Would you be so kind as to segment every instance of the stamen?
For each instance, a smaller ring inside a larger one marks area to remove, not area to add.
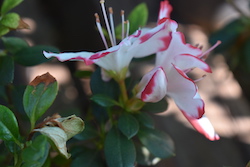
[[[122,34],[122,39],[124,39],[124,25],[125,21],[124,14],[124,10],[121,10],[121,14],[122,24],[122,32],[121,36]]]
[[[220,44],[221,44],[221,41],[217,41],[213,46],[199,56],[199,58],[201,58],[205,56],[214,49]]]
[[[201,78],[194,80],[194,82],[198,82],[202,80],[206,77],[206,74],[204,74]]]
[[[111,31],[109,24],[109,23],[106,12],[104,2],[106,1],[102,0],[100,2],[103,14],[106,25],[106,26],[109,36],[111,43],[112,46],[114,46],[114,44],[112,36]]]
[[[129,35],[129,33],[130,25],[129,20],[126,21],[127,26],[126,33],[126,37],[130,36]]]
[[[113,39],[114,45],[116,45],[116,39],[114,25],[113,15],[113,11],[112,7],[109,7],[109,14],[110,18],[111,28]]]
[[[100,23],[99,16],[96,12],[94,15],[95,15],[96,21],[96,25],[101,37],[106,49],[108,49],[108,47],[106,39],[103,33],[103,31]]]

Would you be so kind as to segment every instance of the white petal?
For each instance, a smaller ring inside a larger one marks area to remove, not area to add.
[[[139,86],[139,92],[137,95],[138,98],[145,102],[157,102],[161,100],[166,94],[167,88],[167,81],[163,69],[160,67],[154,69],[145,75],[144,76],[140,82],[138,86]]]

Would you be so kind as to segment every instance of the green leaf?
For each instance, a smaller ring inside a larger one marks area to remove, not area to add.
[[[91,101],[92,100],[96,103],[103,107],[111,107],[116,105],[119,106],[119,103],[116,101],[112,99],[105,95],[101,94],[96,94],[98,95],[94,95],[91,97]]]
[[[98,132],[89,122],[85,122],[85,128],[81,133],[76,135],[76,136],[73,137],[78,140],[83,140],[81,141],[85,140],[88,140],[94,138],[98,136]]]
[[[0,84],[3,85],[7,84],[12,83],[12,82],[14,78],[14,63],[11,57],[9,56],[3,56],[5,57],[0,57],[0,74],[1,78],[0,80]]]
[[[2,39],[6,50],[12,54],[14,54],[25,48],[28,48],[29,47],[28,43],[24,40],[20,38],[14,37],[3,37]]]
[[[10,31],[9,28],[6,27],[2,25],[0,25],[0,37],[6,34]]]
[[[213,33],[209,38],[209,43],[213,45],[214,44],[219,40],[222,42],[219,46],[215,48],[215,51],[218,52],[222,52],[227,50],[235,44],[236,40],[243,31],[247,28],[246,23],[245,25],[243,21],[240,17],[239,19],[234,20],[228,24],[223,28],[218,31]]]
[[[58,90],[58,85],[54,77],[52,76],[48,73],[47,73],[37,77],[26,87],[25,93],[24,91],[23,101],[24,109],[29,118],[31,122],[32,127],[30,128],[34,128],[35,123],[46,111],[52,104],[56,97]]]
[[[132,12],[131,11],[128,17],[128,19],[130,23],[130,29],[129,33],[131,34],[135,32],[135,31],[139,29],[139,27],[142,27],[146,25],[148,17],[148,11],[146,3],[141,3],[135,7]]]
[[[146,127],[150,128],[154,128],[154,121],[148,114],[144,112],[141,112],[135,115],[136,118],[139,122],[140,123]]]
[[[84,152],[82,152],[79,154],[74,158],[73,159],[72,164],[71,162],[71,167],[81,167],[79,166],[84,167],[104,167],[104,163],[102,162],[101,157],[98,151],[94,150],[91,150],[87,148],[83,148]]]
[[[2,19],[0,20],[0,24],[1,24],[7,27],[12,29],[16,29],[19,25],[19,22],[20,18],[18,14],[16,13],[9,13],[5,15],[4,15]]]
[[[30,146],[26,147],[22,152],[22,158],[24,162],[24,164],[23,165],[28,167],[28,165],[35,164],[36,164],[36,167],[41,167],[45,162],[48,156],[50,146],[48,142],[46,137],[42,135],[38,135],[40,136],[37,136]]]
[[[158,113],[166,111],[168,107],[168,103],[164,97],[162,100],[156,103],[146,103],[142,109],[140,110],[153,113]]]
[[[119,96],[119,87],[117,83],[113,80],[111,80],[107,82],[103,81],[101,77],[101,69],[99,68],[92,74],[90,84],[93,95],[98,94],[103,94],[107,95],[110,99],[117,99]]]
[[[118,127],[121,132],[129,139],[130,139],[137,134],[137,133],[139,129],[139,124],[135,118],[130,114],[129,114],[126,113],[121,115],[118,121]]]
[[[20,144],[18,140],[20,136],[19,131],[18,124],[15,116],[11,110],[6,107],[2,105],[0,105],[0,139],[4,140],[5,141],[13,141],[18,144]]]
[[[23,0],[4,0],[1,7],[1,15],[3,15],[13,8],[20,4]]]
[[[114,128],[112,128],[108,133],[106,138],[105,140],[104,151],[106,160],[109,167],[130,167],[134,166],[135,161],[136,157],[136,154],[134,145],[132,141],[127,139],[124,135],[120,133],[118,129]]]
[[[162,132],[154,129],[144,127],[139,130],[138,135],[139,139],[144,146],[155,156],[161,158],[167,158],[173,156],[174,156],[174,146],[172,141],[169,136]]]
[[[79,78],[90,78],[90,76],[91,76],[93,72],[91,71],[81,71],[79,70],[75,72],[74,75],[75,76]]]
[[[49,46],[38,45],[36,46],[24,48],[19,51],[14,55],[14,59],[17,63],[22,65],[25,66],[32,66],[49,61],[49,59],[48,59],[43,55],[43,51],[45,50],[51,52],[59,52],[59,50],[57,48]]]
[[[136,148],[136,162],[141,165],[148,166],[156,165],[161,159],[152,155],[146,147],[141,145],[142,144],[137,143]]]

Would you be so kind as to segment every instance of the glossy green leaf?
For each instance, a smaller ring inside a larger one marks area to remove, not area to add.
[[[73,160],[71,164],[71,167],[81,167],[79,166],[84,167],[104,167],[104,161],[103,163],[100,155],[98,151],[96,150],[91,150],[87,148],[83,148],[84,152],[82,152],[76,155],[76,157],[73,157]]]
[[[143,127],[143,129],[142,127],[138,133],[138,135],[139,139],[144,146],[155,156],[161,158],[167,158],[173,156],[174,156],[174,145],[172,141],[169,136],[162,132],[154,129]]]
[[[32,66],[49,61],[49,59],[48,59],[43,55],[43,51],[45,50],[51,52],[59,52],[59,50],[57,48],[49,46],[38,45],[36,46],[24,48],[19,51],[15,54],[14,55],[14,59],[17,63],[22,65],[25,66]]]
[[[0,84],[3,85],[7,84],[12,83],[12,82],[14,78],[14,63],[12,57],[8,56],[3,56],[5,57],[0,57],[0,74],[1,78],[0,80]]]
[[[32,141],[32,144],[25,148],[22,152],[22,158],[24,162],[24,164],[23,165],[28,167],[28,165],[31,165],[36,164],[36,167],[41,167],[45,162],[48,156],[49,152],[50,145],[49,144],[46,137],[42,135],[40,135],[36,137],[34,141]]]
[[[23,0],[4,0],[1,7],[1,15],[3,15],[13,8],[20,4]]]
[[[158,113],[166,111],[168,107],[168,103],[164,97],[163,99],[156,103],[146,103],[142,109],[140,110],[149,112],[154,113]]]
[[[9,28],[6,27],[2,25],[0,25],[0,37],[6,34],[10,31]]]
[[[101,69],[99,68],[92,74],[90,84],[93,95],[98,94],[103,94],[107,96],[112,99],[117,99],[119,96],[119,88],[117,83],[113,80],[111,80],[107,82],[103,81],[101,77]]]
[[[26,88],[26,89],[24,93],[23,100],[24,109],[30,120],[31,121],[31,125],[34,126],[35,122],[43,115],[52,104],[56,97],[58,90],[58,85],[55,79],[49,74],[47,73],[43,75],[36,77]]]
[[[130,114],[124,113],[126,114],[122,114],[119,118],[118,123],[118,127],[121,132],[129,139],[130,139],[137,134],[137,133],[139,129],[139,124],[135,118]]]
[[[20,136],[19,131],[18,124],[15,116],[12,111],[8,108],[2,105],[0,105],[0,139],[1,139],[5,141],[14,141],[15,143],[19,143],[18,140]]]
[[[143,112],[141,112],[135,115],[135,116],[139,123],[146,127],[150,128],[154,128],[154,121],[151,116],[150,117],[147,113]]]
[[[106,138],[105,141],[104,150],[105,156],[108,166],[109,167],[133,167],[135,162],[136,156],[135,148],[133,142],[126,137],[122,134],[121,134],[119,130],[115,128],[112,128],[108,133]]]
[[[130,14],[129,13],[128,19],[130,23],[130,34],[134,33],[137,30],[141,27],[145,26],[147,22],[148,16],[148,11],[146,3],[142,3],[138,5],[137,5]]]
[[[4,37],[2,38],[3,42],[3,43],[5,47],[5,48],[9,53],[14,54],[25,48],[28,48],[29,47],[28,43],[24,40],[20,38],[14,37]]]
[[[118,102],[112,99],[105,95],[101,94],[96,94],[98,95],[94,95],[91,97],[91,101],[92,100],[96,103],[103,107],[111,107],[117,105],[118,107],[119,103]]]
[[[4,15],[2,19],[0,20],[0,24],[1,24],[7,27],[12,29],[16,29],[19,25],[20,18],[18,14],[16,13],[9,13],[5,15]]]
[[[97,137],[99,135],[97,130],[88,122],[85,122],[85,128],[81,133],[74,136],[75,139],[80,140],[87,140]]]

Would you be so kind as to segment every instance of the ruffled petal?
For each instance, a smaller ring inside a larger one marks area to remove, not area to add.
[[[155,68],[151,71],[145,75],[143,77],[138,86],[139,88],[139,92],[137,95],[138,98],[145,102],[157,102],[161,100],[166,94],[167,90],[167,80],[164,72],[162,68],[160,67],[156,68]]]
[[[168,81],[167,94],[168,95],[172,98],[173,98],[176,104],[182,112],[185,112],[189,117],[196,118],[201,118],[204,113],[204,103],[202,99],[200,97],[197,91],[198,89],[194,82],[182,71],[177,67],[173,65],[173,67],[170,72],[166,74],[167,76]]]
[[[184,71],[194,68],[196,68],[196,67],[201,69],[205,71],[210,73],[212,72],[210,67],[209,66],[209,65],[199,58],[192,55],[186,54],[181,54],[183,55],[178,55],[174,58],[175,62],[174,64],[179,68]]]
[[[172,36],[171,38],[170,32],[175,31],[176,31],[177,25],[178,24],[174,21],[169,19],[166,19],[163,23],[148,31],[147,31],[140,36],[132,45],[129,49],[128,52],[138,58],[153,54],[167,49],[171,40]]]
[[[186,118],[190,123],[198,132],[202,134],[208,139],[212,141],[219,140],[220,138],[218,134],[217,135],[211,123],[208,118],[204,115],[199,119],[195,119],[191,117],[190,117],[185,113],[183,113]]]
[[[172,62],[173,64],[177,64],[176,63],[174,58],[179,55],[186,54],[192,55],[196,57],[197,57],[202,54],[202,51],[200,49],[193,46],[189,44],[186,44],[185,41],[184,35],[180,32],[172,32],[171,34],[172,38],[167,49],[161,52],[157,53],[156,62],[156,66],[163,66],[165,71],[167,72],[171,66]]]
[[[51,53],[44,51],[43,52],[44,56],[47,58],[56,57],[59,61],[63,62],[64,61],[83,61],[87,64],[89,65],[94,63],[94,61],[89,58],[93,55],[95,54],[91,52],[82,52],[70,53],[72,52],[66,53]]]
[[[172,11],[172,6],[170,5],[168,0],[164,0],[166,1],[161,1],[160,4],[160,9],[158,17],[158,24],[160,24],[160,20],[164,18],[170,18],[170,14]]]

